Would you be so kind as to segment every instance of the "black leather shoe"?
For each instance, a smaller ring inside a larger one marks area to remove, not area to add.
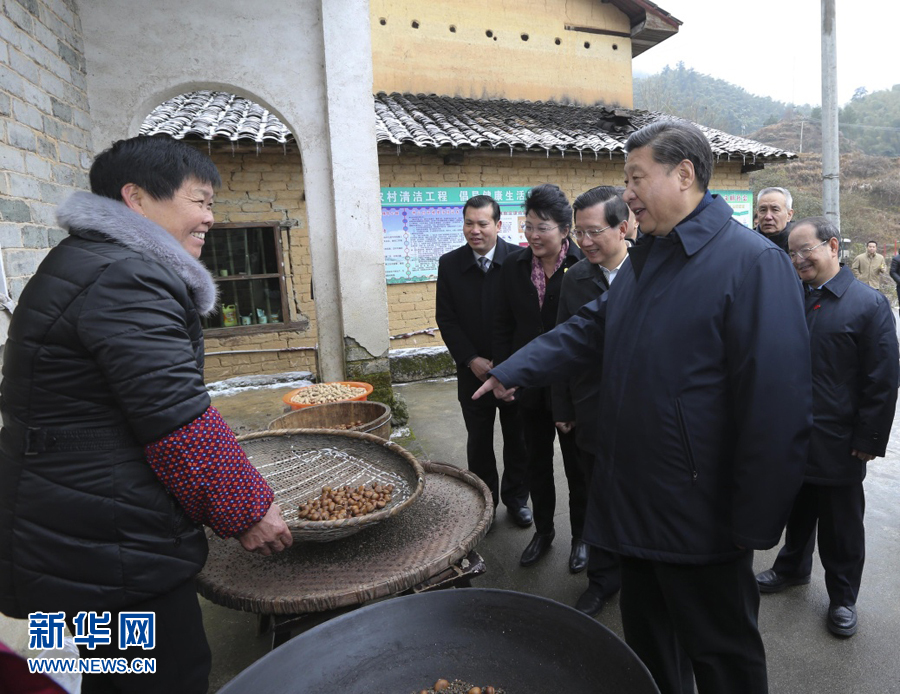
[[[531,510],[526,506],[522,506],[518,508],[507,508],[507,512],[517,526],[524,528],[530,527],[533,522],[533,515]]]
[[[600,595],[592,590],[588,589],[580,596],[575,605],[575,609],[591,617],[593,617],[600,613],[605,603],[605,599]]]
[[[777,593],[791,586],[810,584],[810,575],[800,576],[795,576],[778,573],[771,568],[758,574],[756,577],[760,593]]]
[[[587,567],[589,554],[589,546],[581,539],[576,538],[572,540],[572,547],[569,559],[569,571],[574,574],[581,572]]]
[[[827,625],[828,629],[832,634],[843,637],[851,637],[856,633],[858,625],[857,613],[855,605],[845,606],[833,605],[829,607]]]
[[[536,563],[548,550],[555,536],[555,531],[545,534],[535,533],[533,538],[521,555],[520,564],[523,566],[530,566]]]

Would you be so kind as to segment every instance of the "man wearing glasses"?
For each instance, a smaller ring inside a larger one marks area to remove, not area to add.
[[[483,382],[492,366],[492,331],[501,265],[519,248],[498,237],[502,226],[500,206],[491,196],[479,195],[468,199],[463,209],[463,232],[466,243],[440,257],[436,293],[436,319],[442,337],[457,365],[458,395],[467,432],[467,460],[469,470],[483,480],[492,492],[495,509],[502,500],[514,524],[528,528],[534,520],[527,505],[528,497],[526,451],[517,405],[496,400],[492,397],[474,402],[471,396]],[[501,482],[494,450],[494,427],[498,410],[503,438],[503,473]]]
[[[600,186],[581,194],[573,203],[574,217],[573,235],[585,258],[572,266],[563,277],[557,323],[565,322],[586,304],[598,298],[609,289],[627,259],[627,236],[633,214],[614,187]],[[552,386],[552,405],[557,428],[564,432],[575,431],[579,462],[585,475],[585,486],[589,489],[594,465],[594,456],[599,443],[596,439],[601,372],[599,363],[593,363],[568,382],[564,381]],[[588,587],[576,602],[575,608],[591,616],[597,615],[609,597],[619,590],[621,580],[617,555],[597,547],[590,547],[580,540],[583,558],[578,570],[587,567]]]
[[[813,384],[813,427],[803,486],[796,498],[787,525],[785,543],[772,568],[757,575],[760,593],[777,593],[791,586],[809,584],[818,523],[818,547],[830,603],[826,621],[829,631],[840,638],[855,635],[858,624],[856,607],[865,555],[863,480],[868,462],[878,456],[884,456],[894,416],[900,368],[896,331],[889,302],[881,293],[855,280],[850,270],[839,263],[840,234],[835,226],[823,216],[798,221],[789,237],[789,254],[797,272],[806,287],[806,314],[811,344]]]
[[[626,144],[626,200],[644,233],[604,295],[491,371],[491,376],[474,396],[491,391],[499,398],[515,397],[514,387],[570,377],[602,358],[596,458],[584,537],[589,544],[620,554],[622,583],[620,605],[625,640],[648,667],[663,693],[692,694],[709,694],[764,694],[768,689],[765,653],[758,627],[759,594],[752,565],[754,550],[776,546],[802,481],[811,423],[810,353],[800,286],[785,253],[733,219],[730,205],[707,190],[714,163],[710,144],[698,127],[681,120],[660,120],[631,134]]]

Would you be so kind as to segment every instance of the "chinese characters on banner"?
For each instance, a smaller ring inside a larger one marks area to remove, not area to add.
[[[438,262],[441,255],[462,245],[465,241],[462,229],[462,210],[466,200],[477,195],[489,195],[499,203],[501,210],[501,237],[513,244],[523,246],[527,244],[518,227],[523,218],[522,205],[530,187],[468,187],[464,188],[381,188],[381,196],[386,280],[390,284],[436,281]],[[732,206],[736,220],[748,227],[752,227],[753,192],[737,190],[711,191],[720,195]]]
[[[719,196],[732,207],[734,219],[743,225],[749,228],[753,228],[753,192],[746,190],[712,190],[711,188],[710,192]]]
[[[501,208],[501,237],[517,245],[524,245],[525,241],[518,228],[522,217],[522,207],[528,187],[481,187],[477,188],[381,188],[381,196],[386,277],[389,284],[436,281],[439,256],[464,244],[462,209],[467,199],[478,195],[489,195],[497,201]]]

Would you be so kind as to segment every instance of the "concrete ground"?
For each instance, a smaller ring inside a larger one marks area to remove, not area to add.
[[[900,692],[900,661],[897,657],[897,645],[900,641],[900,521],[896,510],[900,492],[900,422],[895,422],[894,439],[886,458],[872,462],[866,483],[868,556],[859,605],[860,631],[848,641],[833,637],[825,628],[825,617],[828,604],[822,568],[816,561],[811,584],[762,597],[760,625],[767,649],[771,694],[809,694]],[[476,580],[475,585],[528,592],[572,605],[587,584],[584,574],[573,576],[566,570],[570,544],[565,496],[566,484],[561,465],[557,465],[557,537],[549,553],[535,567],[520,568],[518,559],[533,531],[516,527],[500,509],[494,528],[476,548],[487,564],[487,573]],[[456,384],[452,381],[433,381],[397,386],[409,406],[412,437],[404,444],[419,457],[465,466],[465,430],[456,398]],[[205,625],[213,648],[213,692],[266,651],[268,640],[254,636],[255,618],[204,602]],[[607,604],[597,619],[621,637],[622,633],[617,598]],[[756,553],[755,567],[758,572],[770,567],[777,550]],[[217,403],[227,420],[231,418],[224,398]],[[498,432],[497,451],[501,446]]]
[[[900,641],[900,520],[896,511],[900,497],[900,422],[895,422],[893,440],[886,458],[872,462],[866,483],[868,556],[859,603],[860,632],[848,641],[831,636],[824,627],[828,602],[821,566],[815,563],[812,584],[762,597],[760,625],[768,654],[771,694],[900,693],[900,660],[897,656],[897,645]],[[584,574],[573,576],[566,570],[570,543],[565,495],[566,485],[561,464],[557,466],[557,537],[549,553],[536,565],[527,569],[519,566],[519,556],[532,535],[532,530],[515,527],[501,509],[493,529],[476,549],[485,558],[487,573],[475,580],[475,585],[527,592],[572,605],[587,584]],[[456,384],[452,381],[433,381],[397,386],[409,405],[411,437],[403,443],[420,458],[465,466],[465,430],[456,398]],[[206,629],[214,658],[210,692],[214,692],[269,650],[270,638],[256,635],[256,616],[201,601]],[[282,413],[281,390],[256,390],[240,395],[215,398],[214,403],[239,433],[265,428],[268,421]],[[617,598],[612,598],[597,619],[621,637],[622,631]],[[23,624],[0,619],[0,640],[24,645]],[[770,567],[777,550],[756,553],[755,565],[758,572]],[[500,446],[498,425],[497,451]]]

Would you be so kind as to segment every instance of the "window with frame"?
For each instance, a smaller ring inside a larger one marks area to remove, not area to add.
[[[283,269],[280,223],[251,224],[230,223],[216,224],[207,236],[200,258],[213,275],[220,291],[219,308],[217,313],[202,320],[204,329],[219,329],[243,333],[270,330],[269,326],[287,323],[289,315]]]

